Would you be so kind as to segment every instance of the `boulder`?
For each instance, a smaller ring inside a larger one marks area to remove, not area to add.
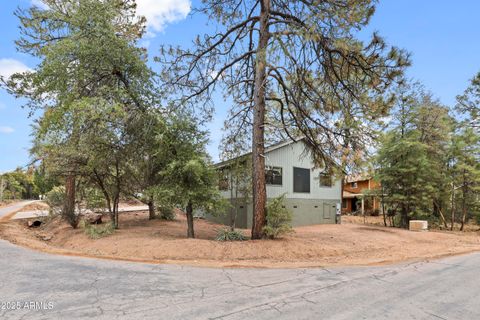
[[[85,216],[85,221],[90,224],[102,224],[102,215],[97,213],[90,213]]]
[[[428,231],[428,221],[422,220],[410,220],[409,223],[409,230],[412,231]]]

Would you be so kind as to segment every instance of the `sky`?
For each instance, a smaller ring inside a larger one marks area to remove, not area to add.
[[[361,34],[368,34],[376,30],[391,44],[411,52],[413,65],[407,70],[407,76],[422,82],[443,104],[451,106],[455,105],[455,97],[464,91],[473,75],[480,71],[480,26],[478,22],[478,12],[480,12],[480,0],[380,0],[370,24]],[[189,45],[197,33],[206,31],[205,18],[188,15],[192,7],[197,4],[188,0],[137,0],[139,14],[146,15],[148,32],[141,45],[147,47],[150,57],[156,56],[160,44]],[[29,111],[21,107],[26,101],[17,100],[0,88],[0,172],[6,172],[29,163],[29,149],[31,145],[31,126],[35,117],[29,117]],[[13,13],[17,7],[25,8],[33,4],[38,4],[41,0],[0,0],[0,75],[7,77],[12,73],[35,68],[38,61],[27,55],[17,52],[13,41],[19,37],[18,20]],[[223,123],[229,105],[221,99],[216,99],[216,113],[213,121],[207,126],[211,133],[211,141],[207,149],[215,161],[218,157],[218,147],[222,134]]]

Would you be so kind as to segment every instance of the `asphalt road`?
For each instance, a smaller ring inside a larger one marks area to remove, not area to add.
[[[230,319],[419,319],[480,319],[480,303],[478,299],[480,292],[480,253],[454,257],[441,260],[380,267],[293,269],[219,269],[143,264],[50,255],[21,248],[0,239],[0,319]],[[12,310],[12,302],[21,304],[21,309]]]
[[[0,209],[0,218],[12,212],[16,211],[29,204],[32,203],[36,202],[36,200],[28,200],[24,201],[21,201],[11,205],[1,208]]]

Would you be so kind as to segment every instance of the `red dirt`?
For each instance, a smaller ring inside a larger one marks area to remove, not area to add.
[[[25,221],[11,221],[0,225],[0,237],[17,244],[46,252],[114,259],[160,263],[173,263],[220,267],[299,267],[382,264],[407,260],[426,259],[480,250],[480,238],[477,233],[415,232],[397,229],[348,223],[341,225],[318,225],[294,228],[296,232],[282,239],[274,240],[260,240],[237,242],[223,242],[215,241],[216,230],[224,227],[202,220],[195,220],[196,239],[186,239],[186,222],[184,214],[179,214],[176,221],[147,220],[148,212],[124,214],[120,215],[120,229],[110,236],[96,240],[91,239],[80,229],[74,230],[66,224],[55,219],[38,229],[27,229]],[[242,230],[247,235],[249,231]]]
[[[35,202],[23,207],[21,210],[22,211],[34,211],[41,210],[41,211],[50,209],[49,208],[49,206],[44,202]]]

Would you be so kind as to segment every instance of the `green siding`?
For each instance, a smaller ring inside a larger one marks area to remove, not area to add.
[[[336,205],[341,203],[337,201],[316,199],[286,199],[285,204],[286,208],[292,212],[292,226],[299,226],[319,224],[336,224]],[[252,213],[253,209],[251,203],[247,206],[243,206],[243,208],[239,208],[239,212],[237,217],[236,224],[236,228],[251,228],[252,224]],[[226,225],[230,225],[231,221],[231,212],[229,211],[222,216],[214,217],[210,215],[206,216],[208,220]]]

